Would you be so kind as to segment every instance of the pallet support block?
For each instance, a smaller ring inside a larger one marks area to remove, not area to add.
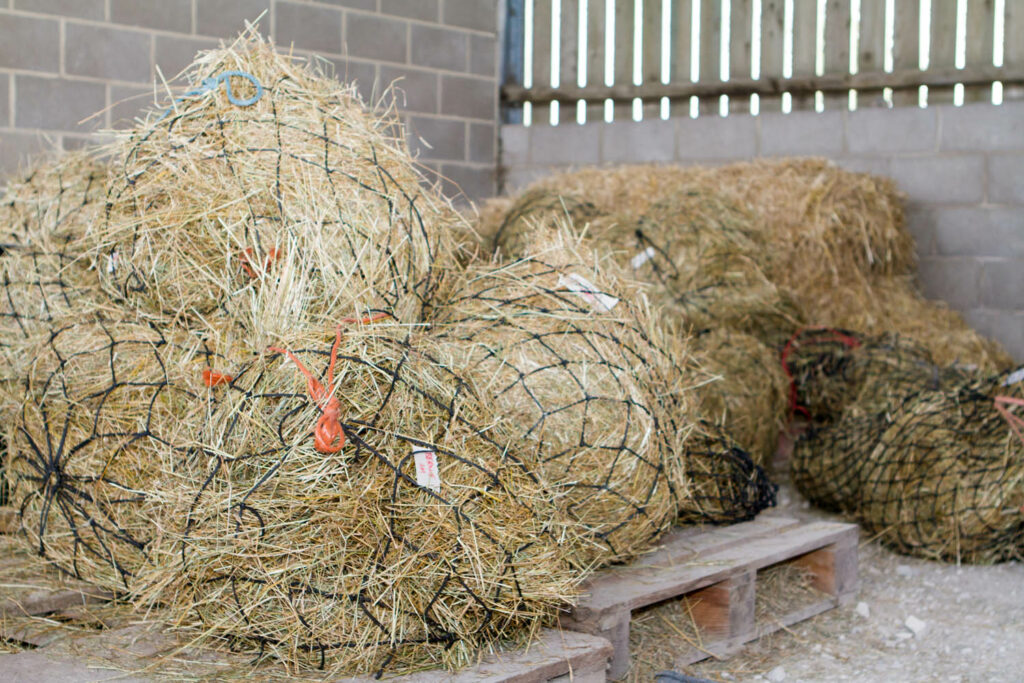
[[[660,602],[686,596],[701,643],[678,658],[679,663],[691,663],[711,656],[722,657],[733,653],[748,641],[851,600],[856,589],[856,525],[819,522],[802,525],[791,519],[769,517],[762,520],[697,532],[691,529],[669,533],[663,548],[629,567],[604,569],[586,584],[586,593],[574,611],[562,620],[563,627],[601,636],[611,641],[614,653],[608,676],[613,679],[624,677],[630,666],[629,619],[633,611]],[[782,562],[792,562],[812,570],[814,587],[829,596],[785,615],[775,624],[759,627],[755,622],[757,571]]]

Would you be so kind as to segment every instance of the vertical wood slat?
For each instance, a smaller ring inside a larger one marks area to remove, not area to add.
[[[1024,4],[1018,0],[1009,0],[1005,3],[1004,42],[1004,58],[1003,63],[1004,67],[1017,66],[1024,66],[1024,16]],[[1003,86],[1003,100],[1024,99],[1024,87],[1020,86]]]
[[[720,82],[722,23],[721,0],[700,0],[699,80],[703,83]],[[718,114],[720,106],[720,97],[703,97],[699,99],[699,112],[700,116]]]
[[[615,0],[615,35],[614,78],[615,84],[633,84],[633,62],[634,0]],[[632,120],[632,103],[616,103],[614,109],[614,121]]]
[[[817,11],[817,4],[815,0],[793,0],[793,77],[813,77],[815,73]],[[812,109],[814,105],[813,95],[794,95],[792,99],[792,110]]]
[[[605,85],[605,41],[606,31],[605,0],[589,0],[587,22],[588,39],[587,44],[587,85]],[[604,121],[604,101],[588,102],[586,113],[586,121]]]
[[[729,79],[740,79],[745,80],[751,78],[752,20],[753,8],[751,2],[733,1],[730,6]],[[750,112],[750,96],[730,98],[729,106],[730,112]]]
[[[905,71],[919,68],[920,6],[919,0],[903,0],[894,3],[894,71]],[[893,92],[893,105],[913,105],[918,103],[918,94],[916,90],[905,90]]]
[[[994,19],[995,9],[993,0],[970,0],[967,7],[966,30],[966,51],[965,68],[969,69],[976,66],[991,66],[993,62],[994,28]],[[964,102],[991,101],[991,86],[970,86],[965,88],[964,95]]]
[[[579,0],[561,0],[560,50],[559,79],[561,87],[576,87],[578,83],[579,50],[579,37],[578,33],[579,19]],[[577,121],[577,102],[562,102],[559,109],[559,125],[571,124]]]
[[[692,0],[673,0],[670,22],[671,27],[670,79],[671,83],[690,82],[691,78],[691,41],[692,19]],[[670,116],[685,116],[689,114],[690,107],[688,100],[675,100],[670,103]]]
[[[551,61],[551,28],[552,0],[534,0],[533,17],[534,21],[533,34],[533,59],[532,76],[534,87],[550,85]],[[533,103],[532,108],[532,125],[550,125],[550,106],[545,103]]]
[[[851,0],[828,0],[825,11],[824,50],[824,75],[849,75],[850,54]],[[848,92],[825,95],[825,108],[831,110],[848,108],[849,98]]]
[[[885,0],[861,0],[859,36],[857,63],[859,73],[883,73],[885,64]],[[862,90],[858,92],[857,108],[884,106],[883,92],[880,88],[873,90]]]
[[[957,15],[957,0],[947,0],[943,2],[937,2],[933,0],[930,31],[929,69],[943,69],[955,67]],[[942,88],[930,87],[928,91],[928,106],[953,102],[953,86],[947,86]]]
[[[764,0],[762,4],[761,29],[761,79],[781,79],[783,74],[785,4],[784,0]],[[777,97],[761,97],[759,102],[760,112],[779,112],[781,107],[781,99]]]
[[[644,0],[643,7],[642,50],[642,83],[661,83],[662,20],[662,6],[663,0]],[[644,101],[643,115],[645,120],[651,118],[658,118],[660,114],[660,99]]]

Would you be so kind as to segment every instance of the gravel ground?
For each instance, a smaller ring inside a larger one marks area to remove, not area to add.
[[[706,661],[679,670],[685,673],[713,680],[744,681],[855,681],[916,682],[920,681],[981,682],[1024,681],[1024,563],[1014,562],[991,566],[958,566],[916,559],[894,553],[864,538],[859,549],[859,595],[851,605],[835,609],[750,644],[727,661]],[[811,508],[787,484],[782,485],[779,508],[767,514],[813,519],[839,519]]]

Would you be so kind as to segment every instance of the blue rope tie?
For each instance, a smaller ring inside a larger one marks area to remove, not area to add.
[[[175,100],[173,105],[165,110],[157,120],[158,123],[175,110],[177,104],[189,98],[202,95],[217,89],[222,82],[225,87],[225,92],[230,103],[239,107],[247,107],[251,106],[261,99],[263,92],[262,86],[253,75],[243,71],[229,70],[221,73],[215,77],[210,77],[203,79],[199,87],[186,92],[183,96]],[[245,99],[237,99],[232,90],[230,78],[234,76],[246,79],[257,89],[252,97]]]

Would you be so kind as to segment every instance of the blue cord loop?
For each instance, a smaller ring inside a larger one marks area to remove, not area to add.
[[[183,96],[175,100],[174,105],[165,110],[157,120],[158,123],[175,110],[175,106],[188,98],[202,95],[217,89],[222,82],[225,87],[225,93],[230,103],[239,107],[250,107],[262,98],[263,90],[262,85],[253,75],[247,72],[235,70],[223,71],[217,76],[203,79],[199,87],[186,92]],[[246,79],[255,87],[256,91],[252,97],[244,99],[237,99],[232,90],[230,77],[238,77]]]

